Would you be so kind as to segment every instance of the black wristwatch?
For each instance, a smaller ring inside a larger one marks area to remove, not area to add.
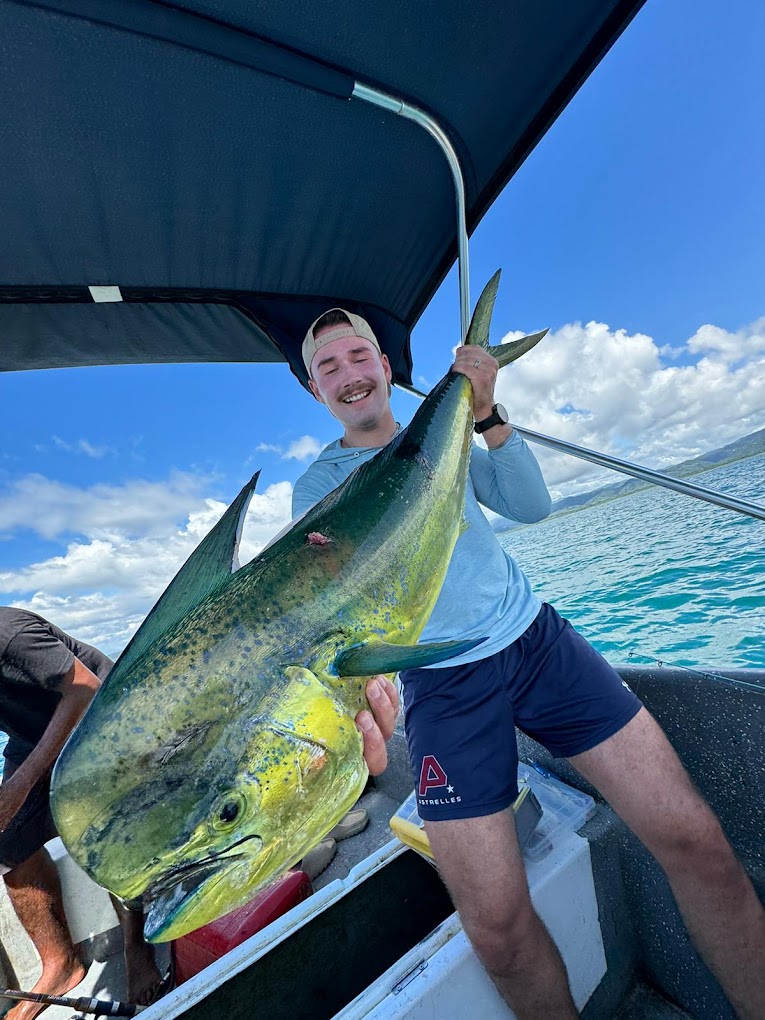
[[[509,423],[509,416],[503,405],[498,403],[493,405],[492,410],[492,414],[481,421],[475,423],[474,428],[476,433],[481,434],[496,425],[503,425]]]

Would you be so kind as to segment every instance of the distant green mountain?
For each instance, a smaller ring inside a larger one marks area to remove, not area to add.
[[[679,463],[667,469],[663,469],[663,473],[680,478],[685,478],[721,465],[765,453],[765,428],[717,449],[709,451],[699,456]],[[551,516],[580,509],[592,503],[625,495],[640,489],[649,487],[650,483],[637,479],[625,477],[623,481],[558,500],[553,504]],[[522,525],[515,522],[510,522],[503,518],[498,518],[492,522],[493,531],[500,533]]]

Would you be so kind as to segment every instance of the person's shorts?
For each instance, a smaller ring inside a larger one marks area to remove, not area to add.
[[[569,757],[588,751],[624,727],[643,705],[604,658],[549,605],[544,603],[533,623],[516,641],[492,656],[476,662],[452,667],[407,670],[402,675],[405,726],[420,818],[438,820],[478,817],[505,809],[518,798],[517,773],[518,761],[515,726],[540,743],[555,757]]]
[[[0,874],[6,874],[25,861],[48,841],[57,835],[55,824],[50,811],[49,798],[49,775],[34,786],[21,809],[11,822],[8,828],[0,833]],[[21,763],[5,758],[3,772],[3,781],[7,781]]]

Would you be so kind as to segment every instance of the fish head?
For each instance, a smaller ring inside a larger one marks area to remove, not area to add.
[[[145,938],[152,943],[173,940],[245,904],[260,890],[292,868],[336,823],[359,796],[367,774],[359,749],[347,756],[305,731],[297,720],[260,719],[251,734],[247,752],[238,771],[227,784],[218,783],[199,805],[193,824],[166,854],[143,895],[146,907]],[[347,734],[355,744],[358,735],[352,720],[348,719]]]
[[[56,819],[69,852],[97,882],[125,901],[141,900],[146,911],[145,938],[152,943],[173,940],[247,903],[257,892],[283,874],[326,834],[358,797],[366,777],[358,734],[352,719],[316,692],[316,678],[306,670],[300,670],[292,695],[261,706],[261,715],[244,714],[199,721],[170,736],[158,723],[156,747],[145,747],[132,758],[113,762],[111,772],[96,790],[80,786],[65,811],[66,796],[58,789]],[[281,691],[296,678],[288,671],[274,687]]]

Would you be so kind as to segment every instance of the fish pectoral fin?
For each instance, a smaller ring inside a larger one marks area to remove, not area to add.
[[[391,673],[435,664],[464,653],[482,643],[487,638],[481,638],[476,640],[466,640],[439,642],[415,645],[400,645],[382,641],[370,642],[347,650],[339,654],[335,661],[335,667],[339,676],[372,676],[383,673]]]
[[[218,522],[192,553],[171,582],[119,658],[110,677],[121,675],[143,655],[154,641],[176,624],[238,568],[238,548],[246,512],[258,479],[259,471],[241,491]]]

